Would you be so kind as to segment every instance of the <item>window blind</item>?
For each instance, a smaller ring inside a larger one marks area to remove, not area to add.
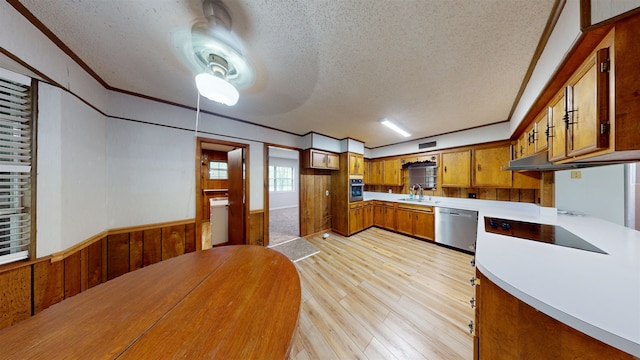
[[[32,94],[28,85],[0,77],[0,265],[6,263],[29,258],[29,253],[31,238],[31,172],[32,150]]]

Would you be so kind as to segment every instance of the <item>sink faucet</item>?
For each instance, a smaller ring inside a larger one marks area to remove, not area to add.
[[[421,184],[417,184],[419,196],[418,198],[420,202],[421,201],[424,199],[423,191],[423,189],[421,185]]]

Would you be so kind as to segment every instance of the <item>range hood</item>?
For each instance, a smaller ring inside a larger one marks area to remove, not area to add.
[[[548,171],[565,170],[583,168],[598,166],[609,165],[613,162],[579,162],[560,164],[554,164],[548,161],[547,152],[542,152],[533,155],[510,161],[506,170],[515,171]]]

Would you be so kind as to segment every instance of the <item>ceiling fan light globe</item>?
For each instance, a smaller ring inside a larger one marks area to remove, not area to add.
[[[234,86],[225,80],[208,73],[202,73],[195,76],[196,86],[200,94],[201,95],[213,101],[229,106],[234,106],[237,102],[239,98],[239,92]]]

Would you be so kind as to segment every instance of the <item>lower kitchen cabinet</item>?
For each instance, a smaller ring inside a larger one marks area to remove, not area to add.
[[[568,359],[634,359],[631,355],[614,348],[564,324],[537,310],[513,296],[486,278],[480,271],[476,269],[477,275],[475,304],[476,308],[474,347],[474,359],[555,359],[559,360]]]
[[[363,206],[362,202],[350,203],[349,214],[349,235],[353,234],[360,231],[364,229],[364,219]]]
[[[396,219],[397,231],[404,234],[417,237],[423,239],[433,241],[435,232],[434,223],[434,214],[433,207],[429,206],[410,205],[400,204],[396,211]]]
[[[373,202],[369,201],[365,202],[358,202],[350,203],[349,208],[349,235],[351,235],[368,228],[374,226],[374,209]]]
[[[372,201],[368,201],[364,203],[363,208],[364,217],[363,221],[364,225],[364,229],[371,228],[374,224],[374,207]]]
[[[435,223],[434,212],[433,207],[424,207],[425,209],[414,212],[414,226],[413,235],[419,238],[432,241],[435,241]]]
[[[396,229],[396,206],[394,202],[378,201],[374,201],[373,208],[373,225],[382,228],[395,231]]]

